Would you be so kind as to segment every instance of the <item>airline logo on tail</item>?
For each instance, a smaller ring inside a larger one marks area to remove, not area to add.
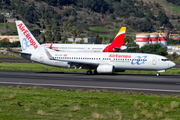
[[[105,52],[115,52],[120,50],[124,43],[125,34],[126,30],[126,27],[122,27],[119,31],[118,33],[110,45],[109,45],[102,51]]]
[[[23,23],[21,23],[17,25],[18,29],[22,32],[22,34],[26,37],[22,39],[24,40],[22,41],[25,46],[28,47],[33,46],[35,50],[37,47],[38,49],[38,46],[35,41],[31,36],[31,34],[29,30],[27,29]],[[23,47],[23,51],[24,50],[27,48]],[[30,42],[30,46],[29,44]]]

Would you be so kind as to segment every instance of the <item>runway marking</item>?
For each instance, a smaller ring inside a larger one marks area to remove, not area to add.
[[[0,84],[9,84],[24,85],[34,85],[38,86],[36,85],[43,86],[47,86],[62,87],[69,87],[84,88],[90,88],[105,89],[109,89],[124,90],[138,90],[149,91],[164,92],[180,92],[180,90],[170,90],[156,89],[152,89],[138,88],[130,88],[116,87],[110,87],[96,86],[88,86],[74,85],[65,85],[51,84],[47,84],[33,83],[29,83],[15,82],[0,82]]]

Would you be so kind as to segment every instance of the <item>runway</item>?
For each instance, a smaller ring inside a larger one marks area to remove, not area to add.
[[[157,77],[154,73],[153,75],[143,74],[123,74],[123,73],[111,75],[87,75],[84,73],[56,72],[41,72],[13,71],[0,71],[0,84],[3,85],[14,85],[31,86],[35,86],[46,87],[62,89],[96,89],[112,91],[131,91],[136,92],[151,93],[172,94],[180,94],[180,75],[165,75],[159,76]]]

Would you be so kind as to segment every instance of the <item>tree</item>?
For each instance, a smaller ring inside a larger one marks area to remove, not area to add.
[[[130,15],[130,13],[135,13],[138,9],[134,4],[132,0],[129,0],[125,1],[126,0],[119,2],[120,1],[116,2],[113,2],[113,4],[114,14],[120,17],[128,18]],[[138,12],[137,14],[139,14]]]
[[[71,29],[71,34],[73,38],[73,42],[75,43],[75,38],[80,35],[80,31],[76,29],[72,28],[74,29]]]
[[[129,43],[133,43],[134,42],[134,38],[130,36],[126,36],[125,38],[125,42]]]
[[[127,44],[127,50],[124,51],[129,52],[138,53],[140,49],[139,50],[139,45],[138,45],[135,43],[131,43]]]
[[[72,15],[75,16],[76,15],[76,11],[74,9],[70,9],[68,8],[64,10],[62,14],[62,16],[68,16]]]
[[[45,36],[46,42],[52,42],[52,31],[51,30],[47,30],[45,33]]]
[[[84,7],[87,8],[91,9],[92,11],[101,13],[104,14],[107,10],[108,12],[109,7],[106,1],[104,0],[84,0],[83,3]]]
[[[81,44],[84,44],[84,39],[82,37],[79,43]]]
[[[178,0],[168,0],[166,1],[174,4],[178,6],[180,5],[180,1]]]
[[[159,20],[160,22],[161,27],[163,25],[167,25],[165,24],[169,23],[169,19],[164,12],[160,11],[159,12],[157,18],[158,22]]]
[[[32,34],[36,37],[40,35],[40,30],[38,29],[33,29],[35,30],[31,30]]]
[[[172,54],[174,60],[176,60],[177,59],[179,55],[175,52]]]
[[[102,37],[98,36],[100,35],[98,33],[95,38],[96,38],[96,40],[95,44],[102,44]]]
[[[31,4],[26,4],[26,6],[25,6],[23,11],[22,16],[24,16],[27,21],[31,23],[36,23],[38,21],[38,17],[36,12],[35,3],[33,2],[29,3]]]
[[[157,50],[155,53],[156,54],[164,56],[168,55],[167,50],[167,48],[162,48],[162,47],[158,49]]]
[[[44,43],[46,40],[44,32],[43,34],[42,32],[39,36],[39,38],[42,40],[40,41]]]
[[[167,48],[162,48],[161,45],[157,44],[152,44],[150,45],[146,45],[142,47],[141,46],[140,52],[143,53],[148,53],[162,55],[164,56],[168,54],[167,52]]]
[[[153,27],[153,26],[150,20],[148,19],[146,19],[146,20],[139,24],[138,28],[143,32],[146,32],[152,29]]]
[[[7,44],[8,43],[3,40],[1,40],[0,43],[0,47],[6,47]]]
[[[3,23],[5,18],[4,15],[0,14],[0,23]]]
[[[144,17],[144,13],[141,11],[137,10],[136,12],[135,10],[134,16],[136,17],[140,17],[140,18]]]
[[[60,31],[63,33],[61,34],[67,36],[70,35],[70,32],[72,28],[71,29],[72,23],[68,22],[62,22],[64,23],[60,26]]]
[[[114,14],[111,14],[110,17],[112,20],[115,20],[116,18]]]
[[[22,47],[20,45],[20,41],[14,41],[16,42],[12,42],[11,45],[13,47]]]

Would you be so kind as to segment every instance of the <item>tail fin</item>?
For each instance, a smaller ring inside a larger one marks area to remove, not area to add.
[[[121,28],[114,39],[111,44],[106,47],[103,51],[104,52],[114,52],[120,49],[120,48],[124,43],[125,34],[126,30],[126,27],[121,27]]]
[[[16,22],[16,25],[20,41],[22,51],[28,53],[32,53],[30,52],[38,49],[41,47],[37,40],[35,38],[24,24],[22,21],[19,20],[14,22]]]

